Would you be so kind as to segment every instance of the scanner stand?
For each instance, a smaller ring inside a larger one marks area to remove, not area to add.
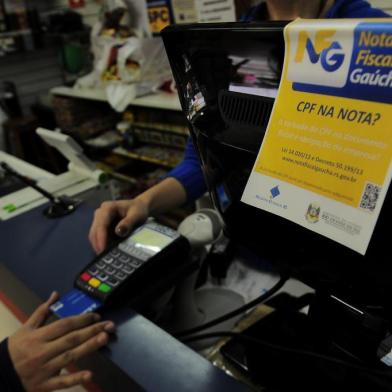
[[[231,290],[218,287],[214,288],[203,288],[195,289],[200,270],[206,256],[206,246],[211,244],[220,238],[223,226],[218,212],[212,209],[202,208],[184,219],[179,226],[178,231],[189,241],[191,248],[188,264],[197,266],[195,271],[178,284],[174,292],[171,309],[162,317],[161,326],[165,329],[174,334],[206,323],[220,316],[230,312],[244,305],[244,300],[242,296]],[[207,333],[225,329],[232,329],[240,315],[203,331]],[[189,345],[197,351],[212,345],[217,339],[216,338],[190,343]]]
[[[197,265],[197,269],[187,277],[177,286],[173,295],[172,303],[171,316],[163,323],[163,328],[167,329],[170,333],[175,333],[195,327],[206,323],[222,315],[230,312],[244,305],[244,300],[242,296],[231,290],[220,288],[200,288],[195,290],[196,283],[199,275],[201,265],[205,256],[204,252],[195,252],[190,256],[193,260],[190,264]],[[220,330],[231,330],[242,315],[238,316],[204,330],[203,333],[211,333]],[[214,344],[217,340],[217,337],[189,343],[189,346],[196,350],[201,350]]]

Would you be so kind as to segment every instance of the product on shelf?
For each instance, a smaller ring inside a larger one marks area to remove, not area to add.
[[[158,144],[164,146],[174,147],[181,148],[185,148],[187,137],[186,135],[177,134],[163,130],[159,130],[152,128],[135,124],[133,127],[134,137],[140,142]]]
[[[63,130],[75,134],[82,139],[85,139],[111,129],[115,129],[115,126],[118,120],[118,114],[113,111],[106,103],[58,96],[55,96],[53,100],[53,106],[57,124]]]
[[[134,34],[132,30],[128,25],[129,21],[126,19],[129,19],[128,10],[124,7],[118,7],[106,12],[105,11],[103,25],[100,35],[115,38],[125,38],[133,36]]]
[[[183,156],[183,151],[176,149],[150,145],[146,145],[132,150],[132,152],[142,157],[146,157],[171,166],[175,166],[182,160]]]
[[[28,17],[27,13],[27,9],[25,1],[21,0],[4,0],[3,2],[7,23],[8,30],[16,31],[19,30],[25,30],[29,29]]]
[[[4,4],[4,0],[0,0],[0,33],[3,32],[7,31],[8,26],[7,25],[6,14]]]

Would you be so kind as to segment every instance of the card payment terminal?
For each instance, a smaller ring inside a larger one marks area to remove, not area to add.
[[[155,222],[148,222],[134,231],[131,236],[97,257],[85,268],[81,272],[75,281],[75,287],[106,303],[121,294],[128,295],[144,288],[151,281],[157,278],[168,268],[172,268],[177,265],[184,262],[184,255],[188,248],[187,240],[174,230]]]
[[[51,306],[51,310],[60,318],[97,310],[109,304],[126,302],[131,303],[133,298],[141,298],[145,292],[162,283],[172,271],[186,263],[190,248],[188,240],[176,231],[170,228],[153,221],[150,221],[137,228],[129,237],[120,241],[99,255],[78,274],[74,282],[75,289],[64,295],[58,302]]]

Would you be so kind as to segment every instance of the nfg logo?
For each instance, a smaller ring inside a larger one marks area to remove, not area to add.
[[[347,28],[338,31],[330,28],[323,28],[318,24],[317,29],[313,29],[293,28],[290,33],[291,50],[288,67],[288,78],[295,83],[300,83],[333,87],[343,87],[346,83],[349,71],[353,46],[352,37],[352,30]]]

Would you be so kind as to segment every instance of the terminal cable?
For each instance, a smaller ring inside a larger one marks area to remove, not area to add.
[[[353,363],[327,355],[318,353],[311,351],[300,349],[287,347],[249,336],[239,332],[223,331],[218,331],[216,332],[201,334],[188,337],[182,340],[183,343],[189,343],[200,340],[221,337],[229,337],[236,338],[245,342],[254,344],[285,353],[291,354],[295,354],[312,358],[314,358],[333,363],[340,366],[344,366],[355,370],[362,371],[378,376],[382,376],[392,380],[392,373],[387,371],[379,370],[363,365]]]

